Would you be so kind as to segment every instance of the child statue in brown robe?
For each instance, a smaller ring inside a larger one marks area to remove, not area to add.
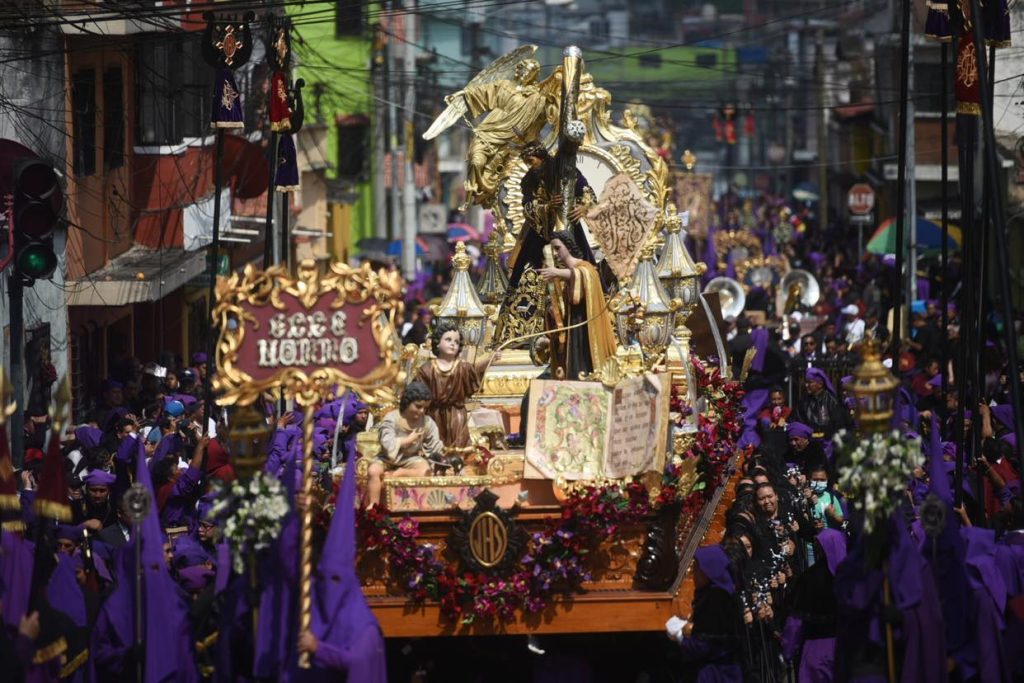
[[[433,396],[426,413],[437,423],[441,439],[448,451],[465,450],[471,446],[471,441],[465,402],[480,389],[485,370],[491,361],[501,357],[499,353],[484,356],[471,364],[459,358],[463,345],[462,335],[454,323],[442,322],[435,327],[431,340],[435,358],[421,366],[417,372],[417,379],[429,387]]]

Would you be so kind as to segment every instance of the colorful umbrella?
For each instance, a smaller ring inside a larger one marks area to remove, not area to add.
[[[388,239],[381,237],[367,237],[360,239],[357,243],[357,248],[364,252],[375,252],[386,253],[389,246]]]
[[[889,218],[880,225],[870,239],[866,247],[869,252],[877,254],[888,254],[895,253],[896,233],[896,223],[895,218]],[[939,249],[942,245],[942,230],[939,225],[929,220],[918,217],[916,225],[916,241],[919,249]],[[949,236],[948,247],[953,250],[959,249],[961,242],[961,230],[953,224],[948,224]],[[910,231],[906,230],[904,239],[908,246],[910,242]]]
[[[452,223],[447,226],[447,240],[454,242],[470,240],[474,240],[479,241],[481,238],[480,233],[473,226],[462,223]]]
[[[417,242],[425,247],[425,252],[423,258],[428,261],[437,262],[445,262],[449,260],[452,254],[450,246],[443,235],[437,234],[420,234],[417,238]]]
[[[401,256],[402,252],[402,240],[393,240],[388,246],[387,255],[392,256]],[[423,256],[429,248],[429,245],[421,238],[417,237],[415,250],[416,256]]]

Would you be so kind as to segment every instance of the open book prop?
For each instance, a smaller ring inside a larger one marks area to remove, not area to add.
[[[669,386],[659,375],[647,374],[622,380],[611,389],[601,383],[549,380],[532,380],[530,387],[529,416],[526,444],[526,478],[577,480],[625,478],[651,471],[659,472],[663,469],[668,438]]]

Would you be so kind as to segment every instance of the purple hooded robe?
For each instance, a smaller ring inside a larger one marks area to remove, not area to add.
[[[967,542],[966,567],[973,600],[972,621],[975,629],[975,644],[977,653],[976,672],[981,683],[1002,683],[1011,681],[1011,675],[1009,659],[1003,647],[1002,633],[1005,626],[1004,615],[1007,598],[1007,586],[997,566],[995,556],[995,539],[993,530],[972,527],[960,530]]]
[[[694,562],[709,579],[710,584],[698,590],[694,598],[693,633],[683,638],[680,647],[683,660],[700,666],[696,679],[697,683],[740,683],[743,679],[741,667],[737,663],[737,653],[729,649],[727,642],[717,638],[713,640],[702,636],[703,627],[699,603],[711,591],[718,589],[719,594],[723,593],[735,598],[736,586],[729,568],[731,562],[720,544],[698,548],[694,555]],[[739,608],[737,603],[735,615],[716,615],[726,620],[737,619],[736,627],[741,628]]]
[[[814,637],[814,632],[805,632],[803,620],[796,616],[790,616],[786,623],[783,635],[783,652],[788,658],[793,656],[802,643],[798,680],[802,683],[830,683],[833,679],[836,638],[819,633],[820,637]],[[831,589],[834,582],[825,580],[824,569],[832,578],[847,554],[845,534],[834,529],[824,529],[815,536],[823,551],[825,561],[823,567],[809,569],[819,576],[820,582],[807,587],[806,599],[821,602],[813,609],[819,621],[823,621],[821,609],[827,606],[824,599],[813,590]],[[832,623],[813,624],[816,629],[834,633],[834,611],[831,615]],[[797,598],[801,589],[801,577],[794,586]]]
[[[135,544],[141,542],[142,575],[144,604],[143,619],[144,623],[143,642],[145,667],[144,680],[148,683],[171,681],[184,683],[198,680],[186,606],[181,600],[175,583],[166,566],[163,549],[163,536],[158,519],[150,472],[141,456],[136,463],[136,481],[148,488],[154,499],[148,514],[142,521],[139,534],[119,550],[118,584],[102,607],[94,630],[91,650],[99,680],[117,680],[131,664],[135,638],[134,620],[135,604],[135,584],[129,577],[135,577]]]
[[[355,469],[353,460],[346,467],[334,514],[318,567],[319,577],[313,588],[312,631],[318,642],[318,648],[312,658],[313,667],[297,678],[303,681],[338,681],[338,672],[347,672],[347,681],[366,683],[386,683],[387,679],[384,640],[378,621],[366,602],[355,568]]]

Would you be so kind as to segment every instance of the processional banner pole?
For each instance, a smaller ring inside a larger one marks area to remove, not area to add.
[[[223,173],[224,137],[226,129],[243,129],[244,125],[240,94],[232,72],[247,62],[252,52],[252,38],[249,23],[256,16],[250,10],[239,23],[232,18],[219,22],[213,12],[203,13],[207,22],[202,47],[203,59],[215,70],[214,89],[211,111],[211,123],[215,130],[213,220],[211,242],[209,249],[209,277],[207,297],[207,320],[212,329],[216,281],[219,268],[220,244],[221,195],[223,188]],[[216,336],[211,329],[207,336],[206,376],[204,382],[205,407],[203,431],[210,435],[216,422],[212,380],[215,369]]]
[[[991,184],[984,193],[987,197],[999,261],[999,282],[1002,313],[1004,320],[1003,330],[1009,364],[1011,397],[1014,419],[1014,433],[1017,445],[1024,443],[1024,422],[1022,418],[1021,387],[1017,377],[1018,354],[1016,346],[1017,342],[1013,328],[1013,314],[1009,283],[1009,267],[1007,237],[1004,230],[1002,197],[999,191],[999,162],[996,144],[991,100],[987,96],[981,98],[981,110],[984,140],[984,161],[986,165],[986,176]],[[981,91],[987,94],[992,82],[987,67],[984,51],[979,48],[977,65]],[[972,23],[975,44],[982,45],[983,36],[980,20]],[[976,17],[982,17],[979,0],[971,0],[972,14]],[[1024,454],[1017,448],[1018,472],[1024,463]],[[1009,25],[1005,33],[1009,36]],[[993,36],[997,41],[999,36]]]

